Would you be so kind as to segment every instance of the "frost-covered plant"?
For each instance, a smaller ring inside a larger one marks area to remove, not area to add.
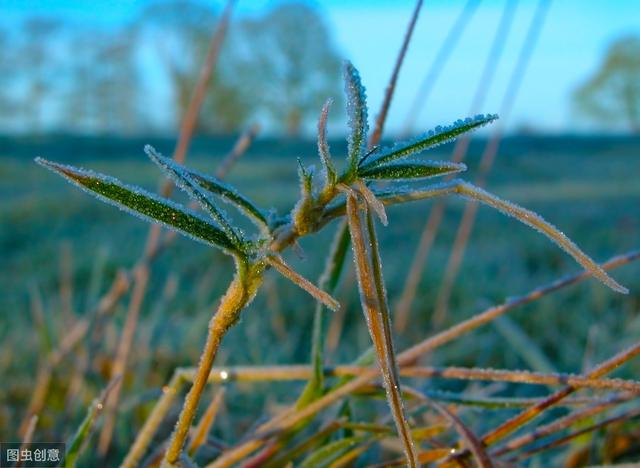
[[[380,367],[390,407],[410,465],[417,466],[418,462],[403,409],[386,296],[372,211],[387,225],[385,206],[451,194],[457,195],[484,203],[538,230],[557,244],[597,278],[615,291],[625,293],[626,289],[617,283],[563,234],[537,214],[499,198],[469,183],[455,179],[444,183],[424,186],[400,184],[466,170],[465,164],[419,159],[418,154],[495,120],[496,115],[480,115],[455,122],[452,126],[439,127],[413,140],[381,148],[367,149],[368,122],[365,92],[356,69],[348,62],[344,68],[345,86],[350,131],[345,165],[340,172],[334,165],[326,138],[326,123],[330,102],[323,107],[319,124],[318,146],[322,169],[321,174],[299,164],[300,198],[289,214],[273,216],[233,188],[211,176],[197,172],[162,156],[148,145],[145,150],[150,159],[203,209],[203,214],[105,175],[40,159],[36,161],[102,200],[149,221],[162,224],[198,241],[220,249],[234,259],[236,273],[210,322],[208,335],[193,385],[189,391],[165,457],[167,464],[175,464],[182,455],[182,450],[222,338],[237,321],[242,310],[251,302],[261,285],[265,271],[271,267],[308,292],[321,303],[332,309],[340,307],[336,300],[291,269],[279,254],[301,237],[314,233],[335,218],[346,216],[355,260],[361,301]],[[243,232],[220,207],[218,199],[230,204],[254,223],[257,229],[251,236]],[[374,184],[379,180],[386,181],[385,187],[379,188]],[[366,226],[361,219],[363,211],[366,215]]]

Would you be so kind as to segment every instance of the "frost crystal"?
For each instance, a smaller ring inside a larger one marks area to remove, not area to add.
[[[414,139],[396,144],[392,146],[379,151],[377,157],[360,168],[359,172],[392,161],[414,155],[426,150],[451,141],[458,136],[469,131],[485,125],[499,118],[496,114],[481,115],[481,114],[472,118],[468,118],[464,121],[458,120],[451,125],[446,127],[438,126],[422,135]]]
[[[350,62],[346,62],[344,66],[345,91],[347,98],[347,109],[348,123],[351,130],[348,139],[348,152],[349,170],[355,170],[360,158],[366,151],[368,123],[366,100],[366,93],[364,88],[361,83],[360,77],[358,72]]]
[[[37,163],[62,176],[86,192],[105,202],[113,205],[144,220],[158,223],[198,241],[221,248],[229,253],[237,251],[235,247],[224,232],[198,213],[174,202],[143,190],[137,187],[126,185],[115,178],[91,171],[51,162],[40,158],[36,158]]]

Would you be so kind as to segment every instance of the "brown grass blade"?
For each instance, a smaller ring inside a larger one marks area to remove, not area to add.
[[[311,282],[296,272],[287,265],[281,257],[272,255],[267,257],[266,258],[266,262],[282,275],[307,292],[317,300],[332,310],[336,311],[340,308],[340,304],[330,295],[320,289]]]
[[[392,341],[389,332],[390,324],[388,318],[388,310],[385,318],[384,310],[386,306],[381,276],[379,260],[375,244],[375,237],[369,239],[372,248],[373,266],[368,260],[365,238],[358,211],[356,195],[352,192],[347,192],[347,214],[352,242],[352,246],[361,300],[361,305],[367,321],[367,325],[378,357],[378,361],[386,388],[388,401],[400,436],[403,442],[405,453],[409,466],[418,466],[417,456],[404,410]]]
[[[490,468],[494,466],[491,459],[485,450],[481,442],[469,427],[455,414],[443,405],[442,405],[423,395],[423,398],[428,401],[430,405],[436,409],[439,413],[453,425],[455,429],[465,442],[480,467],[485,468]]]
[[[480,163],[480,171],[475,184],[483,188],[486,184],[486,177],[490,171],[497,154],[502,136],[502,127],[508,118],[516,99],[522,82],[526,75],[527,68],[545,22],[549,8],[552,0],[540,0],[529,27],[515,66],[510,77],[501,105],[501,123],[496,126],[492,137],[487,144]],[[456,235],[456,240],[446,267],[443,281],[438,296],[434,320],[442,321],[447,312],[448,305],[455,280],[457,276],[475,220],[475,214],[478,207],[468,203],[465,208],[464,214]]]
[[[134,276],[134,287],[126,317],[125,323],[111,371],[111,376],[124,375],[126,371],[127,363],[134,337],[142,304],[146,291],[149,275],[149,268],[147,264],[142,264],[136,270]],[[105,404],[105,418],[98,444],[98,452],[103,456],[107,453],[111,440],[116,421],[116,411],[122,386],[122,378],[115,383],[114,387],[107,397]]]
[[[377,145],[381,139],[385,122],[391,103],[400,70],[410,42],[418,17],[423,1],[418,0],[413,11],[401,48],[398,54],[394,68],[388,84],[385,90],[385,96],[379,113],[376,119],[374,130],[370,136],[369,147],[371,148]]]
[[[535,442],[542,438],[560,431],[609,409],[617,404],[628,401],[628,398],[633,398],[638,396],[631,394],[619,394],[588,406],[588,407],[573,412],[568,415],[542,426],[537,427],[532,431],[528,433],[511,440],[491,454],[497,457],[516,450],[524,446]]]
[[[537,288],[522,296],[512,298],[503,304],[489,309],[434,336],[429,338],[401,353],[398,357],[399,365],[404,366],[409,365],[425,354],[485,324],[515,308],[535,301],[551,293],[581,281],[589,277],[588,273],[583,271],[577,274],[566,276],[547,285]],[[375,379],[378,374],[375,370],[370,370],[330,392],[301,410],[291,408],[279,414],[258,428],[257,434],[264,434],[270,431],[288,428],[326,408]],[[259,439],[251,439],[227,451],[213,463],[208,466],[213,467],[225,467],[237,462],[260,447],[264,442]],[[608,270],[625,265],[640,258],[640,251],[635,250],[612,258],[601,266],[604,270]]]
[[[201,445],[205,442],[207,437],[211,430],[225,394],[225,388],[221,387],[216,393],[215,395],[195,429],[193,436],[189,445],[188,453],[191,457]]]
[[[620,415],[608,418],[598,423],[590,425],[582,429],[573,432],[563,437],[554,440],[547,443],[526,451],[519,455],[511,458],[508,462],[519,463],[531,456],[537,453],[551,449],[565,444],[584,434],[600,429],[612,424],[631,420],[640,417],[640,409],[633,410],[628,411]]]
[[[483,437],[483,442],[487,445],[491,445],[502,439],[532,419],[538,416],[544,411],[557,403],[577,390],[577,386],[569,385],[553,394],[543,401],[523,411]],[[591,379],[599,379],[603,376],[611,372],[636,356],[640,354],[640,342],[617,354],[610,359],[602,363],[591,371],[584,376]]]
[[[216,179],[221,179],[225,178],[231,169],[246,152],[260,132],[260,127],[258,124],[254,124],[241,134],[231,150],[225,157],[216,170],[215,175]]]

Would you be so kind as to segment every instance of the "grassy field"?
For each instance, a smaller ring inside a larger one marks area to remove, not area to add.
[[[161,176],[142,151],[143,140],[48,139],[37,141],[0,140],[0,248],[3,267],[0,274],[0,440],[15,440],[17,423],[24,415],[44,347],[31,311],[40,297],[55,340],[79,317],[94,307],[120,267],[131,267],[143,249],[149,225],[81,193],[32,162],[34,155],[87,167],[154,190]],[[515,137],[505,140],[487,187],[494,193],[541,213],[598,261],[640,247],[640,139],[623,138]],[[154,263],[124,389],[118,428],[110,456],[116,461],[122,456],[151,404],[175,366],[195,364],[213,307],[233,271],[230,259],[182,237]],[[577,372],[616,353],[640,335],[640,266],[630,264],[612,275],[631,290],[629,297],[617,296],[593,279],[514,312],[511,316],[555,371]],[[578,270],[574,261],[541,235],[491,210],[482,207],[454,291],[448,323],[453,323],[486,307]],[[307,363],[314,303],[307,295],[270,272],[267,285],[226,338],[216,365]],[[298,194],[295,156],[317,160],[314,142],[258,141],[234,168],[227,179],[263,206],[272,206],[281,212],[290,209]],[[37,431],[40,440],[57,440],[70,436],[107,373],[126,311],[126,301],[119,305],[104,326],[104,338],[91,358],[93,381],[84,383],[69,403],[73,365],[88,356],[71,355],[68,369],[57,374]],[[506,340],[501,329],[490,325],[440,350],[426,360],[429,364],[540,370],[528,344]],[[399,294],[432,202],[424,201],[389,211],[389,227],[380,229],[383,261],[391,305]],[[401,349],[433,333],[430,316],[464,202],[451,198],[434,250],[429,258],[411,314],[411,327],[397,339]],[[236,440],[265,411],[291,400],[291,387],[286,384],[238,384],[227,394],[225,411],[216,425],[216,434],[223,440]],[[349,362],[369,346],[351,267],[337,293],[345,312],[332,317],[329,360],[333,363]],[[307,278],[317,279],[334,229],[330,226],[317,236],[302,240],[303,260],[288,252],[287,259]],[[204,171],[213,172],[233,140],[196,140],[188,163]],[[506,385],[497,390],[510,397],[543,395],[545,388]],[[480,139],[472,144],[466,180],[473,181],[484,142]],[[435,380],[414,385],[454,390],[466,389],[466,383]],[[635,377],[640,371],[640,361],[628,364],[618,376]],[[171,154],[172,141],[149,139],[161,153]],[[434,159],[448,158],[452,146],[441,147],[427,156]],[[342,142],[332,143],[334,156],[345,152]],[[65,271],[70,272],[70,282],[64,283]]]

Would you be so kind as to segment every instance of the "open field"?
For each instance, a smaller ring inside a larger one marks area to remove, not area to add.
[[[32,162],[36,155],[113,175],[124,181],[155,190],[161,175],[142,152],[143,140],[101,140],[60,138],[35,142],[0,140],[0,322],[0,440],[13,439],[29,398],[43,344],[30,311],[35,297],[42,298],[44,313],[58,336],[96,303],[120,267],[131,267],[143,249],[148,225],[78,191]],[[598,261],[640,247],[640,138],[515,137],[505,140],[487,188],[546,217]],[[151,403],[175,366],[195,364],[213,306],[233,272],[230,259],[182,237],[154,263],[123,394],[122,412],[133,416],[120,419],[112,457],[121,457]],[[630,296],[618,296],[591,279],[511,314],[555,371],[578,372],[631,344],[640,335],[640,265],[634,264],[615,271],[612,275],[631,290]],[[491,210],[481,208],[455,290],[447,323],[453,323],[482,309],[578,270],[573,260],[539,234]],[[266,286],[226,338],[215,365],[304,363],[308,361],[314,303],[310,297],[270,272]],[[258,141],[233,169],[227,180],[262,205],[287,211],[297,198],[296,156],[307,162],[317,159],[313,142]],[[84,383],[72,405],[63,410],[71,373],[58,375],[39,427],[43,437],[72,433],[106,373],[126,311],[123,302],[107,322],[103,340],[93,358],[94,382]],[[506,341],[500,329],[491,325],[441,349],[427,360],[431,364],[541,370],[528,345]],[[391,305],[400,292],[432,201],[421,201],[405,207],[389,209],[390,227],[380,229],[383,262]],[[464,202],[451,198],[445,220],[423,276],[407,333],[396,338],[400,350],[432,333],[430,314]],[[286,384],[242,384],[227,394],[226,409],[215,429],[222,440],[236,439],[267,408],[286,402],[292,391]],[[344,316],[332,317],[337,347],[328,354],[332,363],[350,362],[370,345],[351,268],[336,293],[345,308]],[[304,276],[314,279],[319,276],[333,230],[330,225],[319,235],[301,242],[306,257],[302,261],[289,251],[287,258]],[[233,140],[196,140],[188,164],[212,173]],[[484,140],[472,143],[466,180],[473,181]],[[500,391],[503,396],[533,396],[545,390],[506,384]],[[617,376],[636,377],[640,372],[640,361],[634,360]],[[461,390],[467,384],[435,381],[420,385]],[[149,139],[159,151],[169,155],[173,148],[171,141]],[[449,158],[450,144],[425,155],[431,159]],[[336,159],[346,150],[341,142],[331,144]],[[71,272],[71,280],[60,291],[65,269]],[[71,306],[64,306],[70,284]]]

